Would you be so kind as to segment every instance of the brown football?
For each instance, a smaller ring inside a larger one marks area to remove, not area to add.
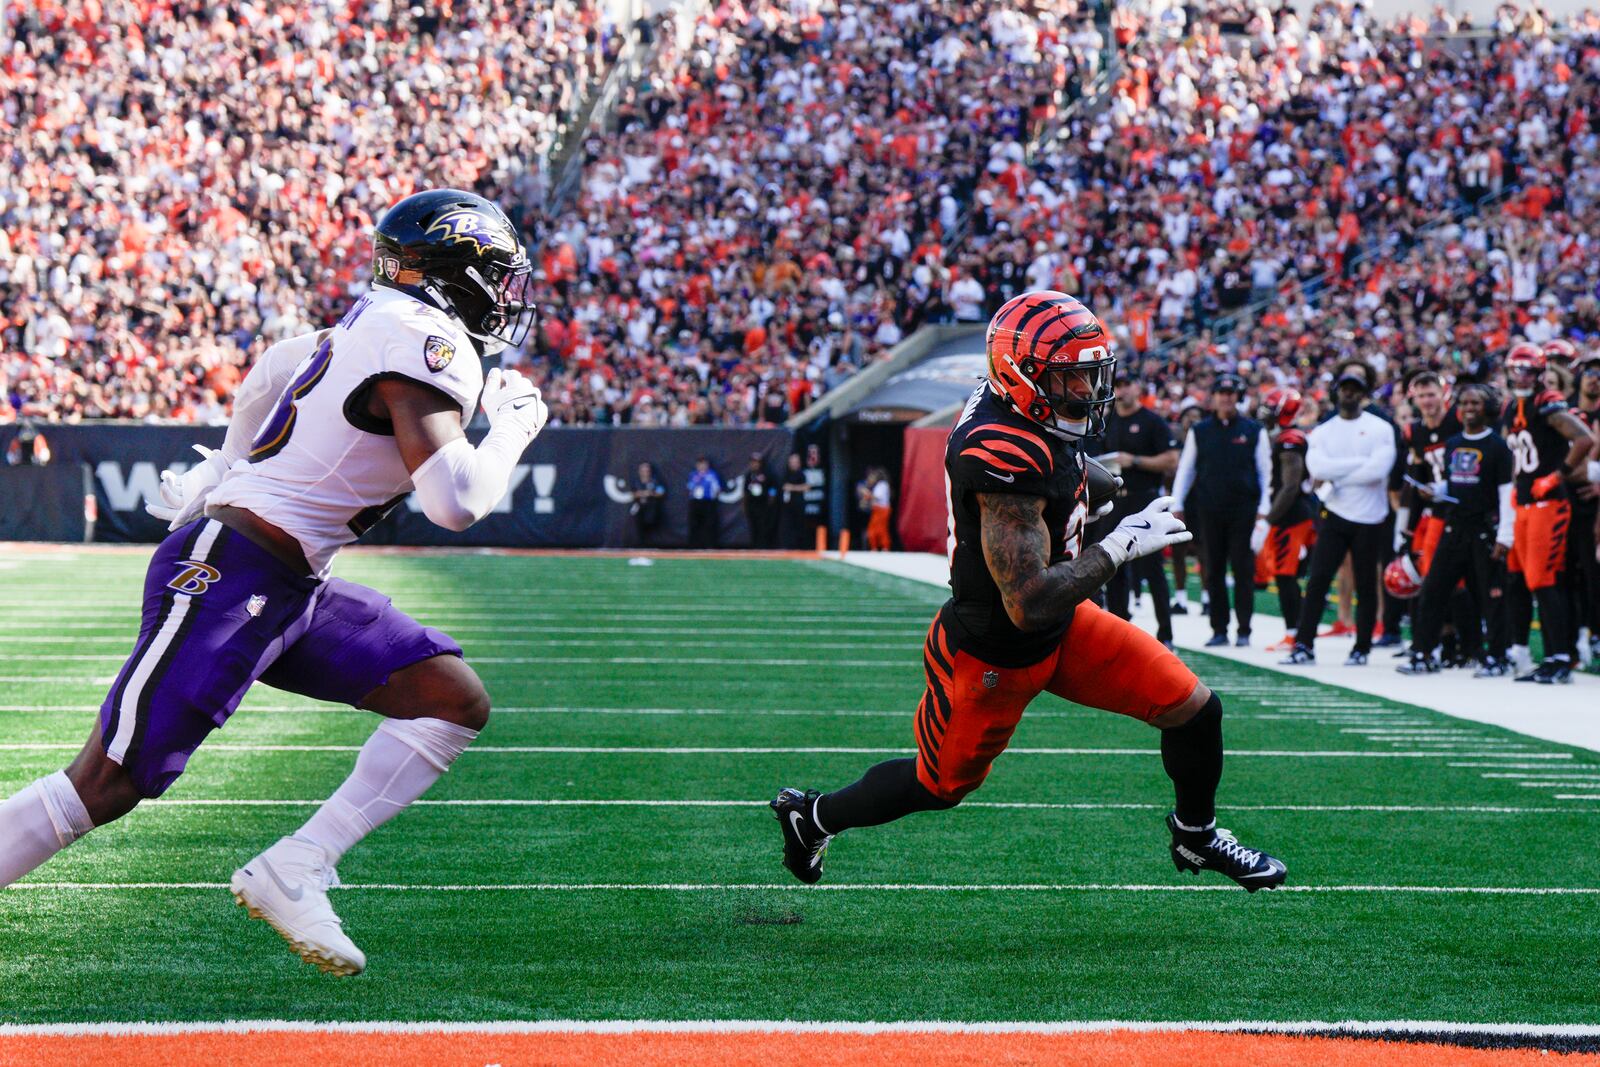
[[[1085,457],[1088,502],[1091,512],[1113,498],[1121,484],[1121,479],[1090,457]]]

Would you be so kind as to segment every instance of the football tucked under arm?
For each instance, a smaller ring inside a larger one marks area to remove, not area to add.
[[[1001,593],[1010,620],[1022,631],[1045,629],[1057,623],[1112,576],[1118,565],[1101,546],[1090,546],[1077,558],[1048,566],[1050,536],[1043,519],[1044,498],[1007,493],[979,493],[981,537],[984,560]]]
[[[1123,483],[1123,479],[1110,471],[1091,457],[1084,457],[1085,467],[1086,489],[1091,522],[1110,513],[1114,506],[1116,495]]]

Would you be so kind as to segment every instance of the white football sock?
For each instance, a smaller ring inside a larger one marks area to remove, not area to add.
[[[293,837],[322,846],[330,865],[336,864],[348,849],[420,797],[477,737],[477,732],[437,718],[403,720],[385,719],[359,753],[353,773]]]
[[[64,770],[35,781],[0,805],[0,888],[9,885],[41,865],[64,848],[93,829],[94,825],[76,790]]]

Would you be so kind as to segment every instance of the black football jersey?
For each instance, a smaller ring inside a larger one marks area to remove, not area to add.
[[[1575,397],[1570,403],[1570,412],[1587,426],[1592,434],[1600,430],[1600,410],[1584,410],[1576,402]],[[1597,509],[1597,500],[1593,498],[1584,499],[1573,496],[1573,511],[1577,515],[1592,519]]]
[[[1536,503],[1532,488],[1533,483],[1547,474],[1563,469],[1571,445],[1562,434],[1549,424],[1548,416],[1567,409],[1567,400],[1558,391],[1545,390],[1529,397],[1514,397],[1507,403],[1501,419],[1501,432],[1515,459],[1515,500],[1520,506]],[[1545,499],[1566,499],[1567,493],[1564,484]]]
[[[1299,453],[1303,462],[1308,449],[1307,437],[1301,430],[1290,428],[1282,431],[1273,445],[1273,459],[1270,490],[1274,501],[1282,488],[1282,473],[1281,456],[1285,453]],[[1315,513],[1303,480],[1297,488],[1294,502],[1286,513],[1275,525],[1286,528],[1313,518]]]
[[[1419,418],[1405,430],[1407,473],[1416,481],[1426,484],[1446,480],[1447,472],[1445,461],[1447,442],[1463,430],[1453,408],[1446,412],[1438,427],[1430,428]]]
[[[1044,498],[1043,519],[1050,532],[1050,565],[1078,556],[1088,512],[1084,458],[1078,446],[1046,431],[1014,410],[1007,402],[992,393],[987,383],[974,393],[948,440],[945,462],[952,524],[951,571],[952,598],[944,613],[958,622],[964,648],[983,661],[1002,667],[1024,666],[1042,660],[1056,647],[1071,621],[1070,615],[1055,627],[1040,631],[1021,632],[1011,621],[983,555],[978,493],[1008,493]]]

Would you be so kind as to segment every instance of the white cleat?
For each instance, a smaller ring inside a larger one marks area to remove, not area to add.
[[[233,873],[230,887],[239,905],[246,908],[251,918],[264,920],[277,931],[303,960],[334,976],[353,976],[365,970],[366,956],[343,932],[342,923],[330,904],[327,890],[338,883],[337,875],[320,846],[286,836]]]

